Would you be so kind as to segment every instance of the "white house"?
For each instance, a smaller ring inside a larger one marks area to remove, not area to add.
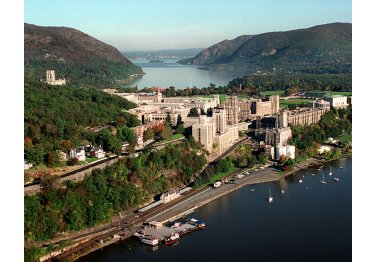
[[[85,161],[86,159],[84,147],[81,146],[81,147],[75,149],[71,149],[69,153],[69,159],[77,158],[80,161]]]
[[[167,192],[162,193],[161,197],[160,198],[161,202],[166,203],[180,196],[179,190],[177,189],[173,189]]]

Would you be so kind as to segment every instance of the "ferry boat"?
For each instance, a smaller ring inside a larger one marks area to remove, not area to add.
[[[180,238],[179,234],[178,233],[174,233],[172,234],[171,235],[171,236],[165,239],[165,244],[167,245],[171,245],[177,242]]]
[[[142,243],[153,246],[155,246],[159,244],[159,240],[157,238],[150,235],[146,235],[142,237],[140,237]]]

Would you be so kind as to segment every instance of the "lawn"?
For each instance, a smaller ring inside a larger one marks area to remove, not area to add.
[[[236,170],[241,169],[239,168],[233,167],[231,168],[230,168],[228,172],[215,174],[208,183],[204,184],[205,185],[213,184],[216,180],[220,180],[224,177],[228,175]]]
[[[326,95],[339,95],[348,96],[352,96],[352,92],[346,92],[328,91],[308,91],[306,94],[307,97],[313,97],[320,98]]]
[[[310,102],[312,102],[312,100],[310,99],[293,99],[283,100],[284,99],[280,100],[280,107],[283,108],[288,108],[288,105],[294,105],[299,106],[301,104],[306,104]]]
[[[282,95],[286,92],[282,90],[276,90],[274,91],[264,91],[260,92],[260,95],[263,96],[280,95]]]
[[[176,134],[174,135],[173,135],[170,137],[164,140],[162,140],[156,143],[157,144],[168,142],[178,139],[182,137],[184,137],[184,135],[182,134]]]

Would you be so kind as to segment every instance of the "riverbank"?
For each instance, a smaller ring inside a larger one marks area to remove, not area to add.
[[[317,159],[316,159],[309,159],[300,163],[291,171],[284,171],[286,172],[277,171],[272,167],[266,167],[261,170],[255,171],[241,179],[237,179],[234,184],[225,184],[218,188],[213,188],[209,187],[197,192],[188,198],[182,199],[172,206],[163,210],[157,214],[146,219],[146,221],[157,220],[155,221],[168,222],[177,219],[187,214],[187,212],[192,212],[196,209],[209,203],[219,198],[248,185],[264,183],[277,181],[287,176],[288,176],[301,169],[308,168],[309,165],[319,163],[325,162]],[[142,223],[140,223],[131,228],[126,228],[119,232],[113,234],[113,236],[107,235],[102,241],[98,240],[96,244],[80,250],[79,252],[70,257],[75,260],[92,252],[119,241],[130,237],[139,229]],[[244,172],[244,168],[236,172],[231,174],[231,176]]]

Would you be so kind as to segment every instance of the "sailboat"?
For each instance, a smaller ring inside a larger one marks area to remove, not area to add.
[[[329,176],[333,175],[332,174],[331,167],[330,165],[330,169]]]
[[[325,173],[323,171],[323,180],[320,181],[320,183],[325,184],[327,184],[327,181],[326,183],[324,175]]]
[[[271,190],[269,185],[269,198],[268,199],[269,203],[273,202],[273,197],[271,195]]]

